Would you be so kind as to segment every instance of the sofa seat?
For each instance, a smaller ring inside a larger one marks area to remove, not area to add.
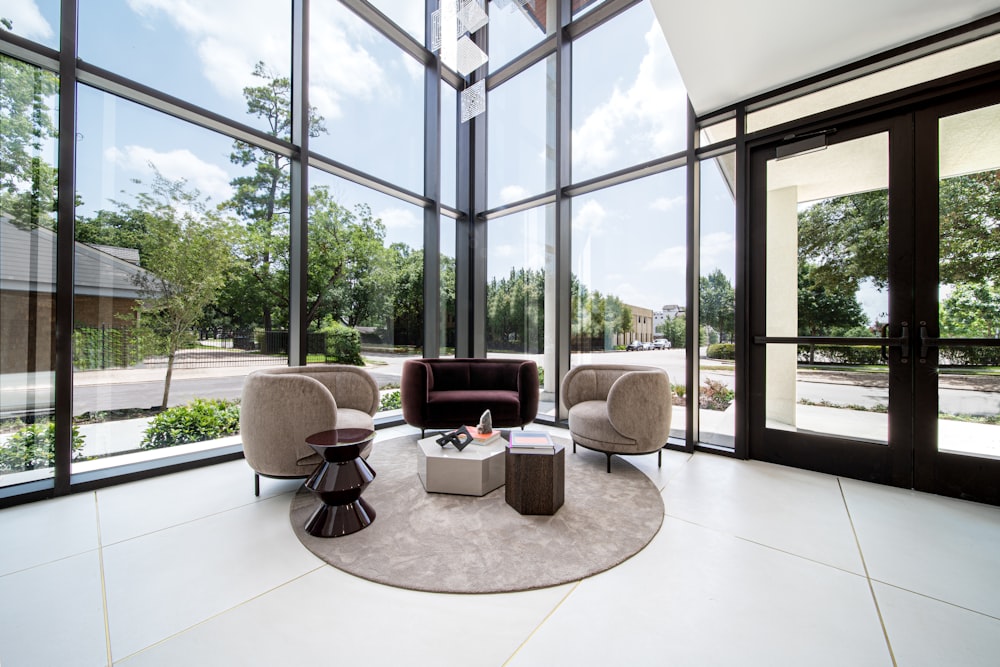
[[[639,454],[639,444],[637,440],[621,433],[614,428],[608,415],[607,402],[599,400],[591,400],[579,403],[573,406],[569,416],[569,429],[575,436],[577,443],[590,449],[625,454]]]
[[[430,391],[427,396],[427,416],[432,421],[445,421],[458,410],[467,414],[475,415],[476,419],[468,424],[476,424],[485,410],[490,410],[494,424],[501,425],[519,424],[520,399],[516,391],[496,389],[492,390],[479,390],[468,389],[460,390]]]

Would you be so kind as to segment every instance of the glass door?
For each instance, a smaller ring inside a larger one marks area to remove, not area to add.
[[[757,149],[752,153],[751,272],[751,334],[750,457],[899,486],[912,484],[911,437],[912,394],[911,367],[913,248],[912,177],[911,118],[900,117],[861,126],[821,130]]]
[[[918,225],[929,233],[918,235],[916,248],[918,273],[914,330],[915,382],[916,391],[914,460],[916,489],[1000,504],[1000,281],[1000,105],[995,94],[917,113],[918,184],[929,184],[916,190]]]
[[[750,330],[749,450],[751,458],[1000,505],[1000,131],[1000,94],[990,91],[866,124],[819,131],[755,148],[751,151],[750,278]]]

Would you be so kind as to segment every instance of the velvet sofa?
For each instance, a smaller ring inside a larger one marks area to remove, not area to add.
[[[404,420],[409,424],[421,428],[422,437],[426,428],[456,428],[463,425],[476,425],[485,410],[490,409],[493,425],[498,428],[521,427],[531,422],[537,414],[539,399],[539,382],[537,364],[531,360],[466,358],[462,359],[412,359],[404,362],[401,378],[401,401]]]

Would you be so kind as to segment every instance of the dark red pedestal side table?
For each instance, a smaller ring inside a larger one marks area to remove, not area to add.
[[[563,444],[556,444],[553,453],[513,453],[508,449],[506,453],[505,468],[505,501],[522,515],[553,515],[564,504],[565,472],[565,452]]]
[[[347,428],[323,431],[306,437],[306,443],[324,458],[323,462],[305,483],[305,487],[314,493],[321,502],[305,525],[306,532],[317,537],[339,537],[362,530],[374,521],[376,514],[374,509],[360,496],[377,474],[359,454],[374,437],[374,431],[360,428]]]

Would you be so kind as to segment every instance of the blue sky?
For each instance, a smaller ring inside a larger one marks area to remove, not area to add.
[[[261,59],[278,75],[288,76],[289,0],[80,0],[80,58],[253,126],[259,121],[246,116],[242,89],[257,82],[250,73]],[[422,113],[423,71],[419,64],[336,3],[313,3],[310,100],[324,118],[329,133],[313,141],[312,149],[418,193],[422,189]],[[585,179],[683,149],[686,96],[652,9],[644,2],[579,40],[574,46],[573,179]],[[684,301],[684,176],[680,170],[583,196],[574,201],[574,269],[588,286],[648,309]],[[135,188],[132,179],[151,180],[150,162],[170,179],[184,178],[217,203],[229,195],[228,181],[243,171],[229,162],[231,140],[89,89],[81,88],[78,115],[80,124],[78,186],[88,214]],[[550,187],[546,147],[545,62],[491,92],[488,107],[492,151],[488,170],[491,207],[543,192]],[[734,277],[733,201],[713,168],[703,172],[703,275],[717,268]],[[508,220],[490,233],[489,275],[506,275],[512,263],[540,268],[544,259],[543,209]],[[344,205],[365,201],[389,228],[387,242],[402,241],[418,248],[422,243],[422,210],[314,170],[312,182],[328,184]],[[54,47],[57,43],[58,0],[0,0],[0,14],[13,19],[15,32]],[[493,69],[543,36],[520,15],[494,11]],[[419,38],[423,35],[422,1],[384,0],[372,3]],[[445,203],[453,204],[454,189],[450,179],[444,190]],[[454,142],[448,136],[443,151],[454,152]],[[444,177],[453,179],[454,169],[449,164]]]

